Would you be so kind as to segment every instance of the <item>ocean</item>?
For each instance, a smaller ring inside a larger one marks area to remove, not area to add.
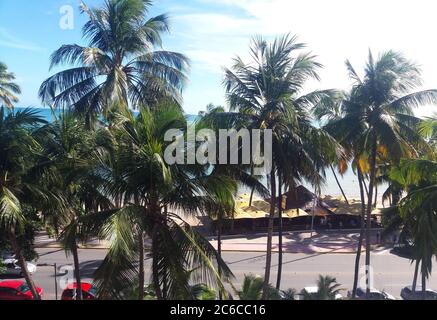
[[[353,170],[348,170],[343,176],[337,175],[341,185],[343,188],[347,197],[354,198],[359,198],[359,189],[357,176],[351,171]],[[327,168],[326,175],[326,181],[322,188],[322,195],[341,196],[341,192],[336,182],[333,174],[331,170]],[[53,121],[53,115],[51,109],[47,108],[32,108],[39,111],[37,112],[47,121]],[[195,115],[187,115],[187,120],[192,123],[198,117]],[[305,183],[303,184],[310,190],[314,189],[309,185]],[[24,108],[15,107],[15,111],[23,110]],[[380,189],[385,191],[384,185]]]

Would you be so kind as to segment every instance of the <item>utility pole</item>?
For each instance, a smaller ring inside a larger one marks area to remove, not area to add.
[[[55,282],[55,298],[57,302],[58,299],[58,293],[57,278],[57,265],[58,264],[54,263],[54,268],[55,278],[54,276]]]
[[[50,266],[54,267],[54,277],[55,295],[55,299],[58,300],[58,293],[57,276],[57,263],[52,264],[48,264],[47,263],[43,264],[39,264],[36,266],[43,267],[50,267]]]

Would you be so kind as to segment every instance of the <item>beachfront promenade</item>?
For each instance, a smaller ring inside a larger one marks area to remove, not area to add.
[[[303,253],[307,254],[320,253],[355,253],[360,233],[356,230],[332,230],[334,231],[318,232],[311,233],[309,232],[285,232],[283,235],[283,251],[289,253]],[[266,234],[254,234],[248,235],[223,236],[222,241],[222,251],[233,252],[266,252],[267,239]],[[36,237],[35,246],[38,248],[61,248],[60,244],[54,239],[49,237],[46,233],[42,232]],[[84,249],[108,249],[109,243],[105,241],[92,240],[83,245],[79,246]],[[377,233],[379,230],[374,229],[372,233],[372,248],[384,248],[384,246],[378,244]],[[276,233],[273,238],[273,252],[279,252],[279,238]],[[214,236],[208,238],[213,246],[217,248],[217,240]],[[149,243],[146,239],[145,243],[147,247]]]

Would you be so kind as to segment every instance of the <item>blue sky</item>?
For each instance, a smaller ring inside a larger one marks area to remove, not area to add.
[[[189,84],[184,92],[184,108],[189,113],[196,113],[209,103],[224,104],[224,92],[221,84],[223,76],[222,67],[229,66],[235,54],[247,58],[248,46],[253,35],[261,34],[268,38],[287,33],[297,34],[325,67],[321,72],[322,82],[309,82],[307,90],[319,88],[334,88],[347,89],[350,83],[344,67],[344,60],[348,57],[357,68],[362,68],[369,47],[376,53],[388,49],[400,50],[423,67],[424,88],[437,88],[437,51],[436,40],[437,20],[435,14],[437,7],[436,1],[422,0],[370,0],[366,1],[334,0],[327,1],[319,0],[156,0],[151,15],[169,13],[171,17],[172,33],[165,37],[164,48],[187,54],[192,62]],[[37,94],[40,83],[51,74],[48,69],[50,54],[62,44],[73,43],[84,44],[81,38],[81,29],[86,17],[79,15],[78,0],[0,0],[0,61],[5,62],[14,73],[23,90],[20,106],[40,106]],[[74,30],[63,30],[58,26],[61,18],[60,7],[70,4],[74,9]],[[437,110],[427,107],[416,111],[420,115],[430,115]],[[103,0],[85,0],[89,6],[99,5]]]

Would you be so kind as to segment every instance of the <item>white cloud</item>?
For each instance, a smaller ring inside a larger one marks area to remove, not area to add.
[[[362,68],[369,48],[375,53],[389,49],[400,50],[423,67],[424,88],[437,88],[437,50],[435,43],[437,2],[425,0],[369,0],[365,1],[333,0],[329,1],[313,0],[300,1],[294,0],[197,0],[201,3],[229,6],[223,13],[207,12],[183,15],[177,18],[186,33],[190,34],[190,48],[185,52],[193,54],[192,58],[200,63],[203,69],[217,70],[217,66],[228,61],[237,54],[244,57],[247,53],[250,36],[260,34],[268,37],[288,33],[297,34],[300,41],[307,43],[308,47],[325,67],[321,73],[322,83],[310,83],[311,90],[316,87],[346,89],[350,83],[344,67],[344,59],[350,59],[357,69]],[[420,109],[419,114],[423,115],[432,113],[432,109]]]
[[[32,43],[18,38],[14,36],[4,28],[0,28],[0,47],[4,47],[17,49],[35,52],[42,52],[46,50]]]

